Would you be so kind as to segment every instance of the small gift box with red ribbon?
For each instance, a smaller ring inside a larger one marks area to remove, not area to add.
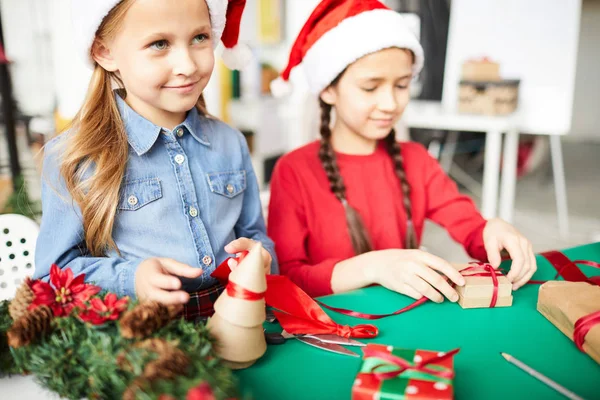
[[[465,286],[456,286],[456,290],[459,295],[458,304],[463,308],[481,308],[508,307],[512,305],[512,285],[508,279],[503,275],[501,271],[494,269],[491,265],[483,263],[465,265],[454,265],[465,278]]]
[[[453,399],[453,387],[454,369],[453,358],[459,349],[444,353],[422,350],[411,350],[376,344],[368,344],[364,350],[363,362],[352,389],[352,400],[392,399],[397,400],[418,400],[435,399],[440,400]]]
[[[540,287],[537,307],[538,311],[562,332],[574,341],[577,347],[588,354],[600,364],[600,286],[585,282],[549,281]]]

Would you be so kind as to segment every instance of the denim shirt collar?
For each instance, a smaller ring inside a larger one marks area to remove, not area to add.
[[[139,157],[149,151],[155,143],[161,132],[173,132],[165,128],[156,125],[140,115],[135,111],[115,92],[116,100],[120,114],[125,126],[128,142]],[[200,143],[208,147],[211,145],[207,134],[210,130],[210,126],[206,123],[207,118],[199,114],[198,110],[194,107],[188,112],[185,120],[173,129],[174,131],[181,127],[185,129]]]

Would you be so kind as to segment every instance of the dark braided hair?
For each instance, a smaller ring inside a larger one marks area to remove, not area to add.
[[[331,190],[336,197],[344,206],[348,230],[350,234],[352,245],[357,254],[361,254],[370,251],[372,247],[369,237],[361,218],[357,211],[349,205],[346,199],[346,188],[339,170],[334,152],[331,143],[330,115],[332,106],[319,99],[322,112],[320,129],[321,137],[321,143],[319,153],[319,157],[327,175],[330,185]]]
[[[406,234],[405,248],[410,249],[414,249],[418,248],[418,243],[412,220],[412,208],[410,196],[411,194],[411,188],[406,176],[403,157],[401,153],[401,149],[399,144],[396,140],[394,128],[392,129],[385,139],[386,148],[394,163],[395,171],[400,183],[403,195],[403,202],[408,222]]]
[[[321,111],[321,122],[320,126],[321,142],[319,152],[319,157],[327,175],[331,190],[337,199],[344,205],[348,230],[355,253],[360,254],[372,251],[372,245],[368,233],[358,212],[348,204],[346,197],[346,188],[339,170],[333,148],[331,144],[331,130],[330,126],[332,106],[319,99]],[[414,249],[418,247],[417,239],[412,221],[412,210],[410,198],[411,189],[407,179],[400,147],[395,138],[395,132],[393,128],[385,139],[386,148],[393,160],[396,173],[402,188],[404,205],[408,221],[405,248]],[[339,81],[338,77],[332,85]]]

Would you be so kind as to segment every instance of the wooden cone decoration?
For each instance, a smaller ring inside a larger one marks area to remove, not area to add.
[[[230,297],[226,289],[216,301],[214,305],[215,313],[219,314],[223,319],[235,325],[246,327],[254,327],[262,324],[266,320],[265,302],[264,298],[256,301],[251,301]],[[262,256],[262,245],[257,243],[239,265],[230,273],[229,280],[244,289],[257,293],[261,293],[265,292],[267,287],[264,269],[264,262]]]
[[[257,300],[248,300],[231,297],[225,289],[214,304],[215,314],[209,319],[207,326],[217,341],[217,352],[220,357],[225,360],[232,369],[247,368],[266,352],[266,343],[262,326],[266,318],[264,298]],[[249,253],[231,273],[229,277],[229,281],[244,289],[257,293],[264,293],[267,287],[262,254],[262,245],[258,242]]]

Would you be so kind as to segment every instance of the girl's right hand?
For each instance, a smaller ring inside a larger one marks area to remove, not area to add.
[[[424,296],[435,302],[439,303],[443,301],[443,295],[453,302],[458,301],[458,294],[443,276],[444,275],[457,285],[461,286],[465,284],[464,277],[446,261],[438,257],[420,250],[399,250],[391,249],[374,252],[379,260],[367,266],[364,270],[369,280],[389,289],[409,296],[418,299]]]
[[[140,301],[157,301],[164,304],[186,304],[189,300],[189,294],[181,289],[181,281],[176,277],[196,278],[200,276],[203,272],[201,268],[194,268],[190,266],[168,258],[150,258],[141,262],[135,274],[135,289],[137,297]]]

